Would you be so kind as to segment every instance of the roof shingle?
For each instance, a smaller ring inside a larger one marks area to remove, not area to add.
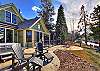
[[[23,24],[18,25],[18,29],[25,29],[30,27],[41,17],[35,17],[34,19],[26,20],[22,23]]]

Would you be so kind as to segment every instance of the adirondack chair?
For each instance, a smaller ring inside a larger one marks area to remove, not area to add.
[[[40,42],[38,42],[36,46],[36,49],[35,50],[38,57],[41,57],[39,58],[45,61],[47,61],[47,63],[52,61],[53,57],[48,51],[45,47],[44,49],[45,45],[44,47],[43,44]]]
[[[23,68],[23,65],[25,67],[26,66],[27,71],[29,71],[30,67],[29,65],[30,63],[33,67],[33,71],[35,71],[36,66],[38,66],[39,70],[40,71],[42,66],[43,66],[43,61],[40,59],[36,57],[35,58],[33,54],[31,57],[25,58],[25,56],[24,56],[22,48],[20,44],[19,43],[15,43],[17,44],[12,45],[12,49],[15,55],[15,59],[19,60],[18,61],[17,67],[18,66],[22,67],[20,68],[19,69]],[[17,68],[13,66],[14,70],[15,69]],[[27,53],[26,55],[28,55]],[[30,54],[29,53],[29,55],[30,55]],[[13,60],[13,62],[14,62],[14,61]],[[26,64],[26,65],[25,66],[25,64]]]

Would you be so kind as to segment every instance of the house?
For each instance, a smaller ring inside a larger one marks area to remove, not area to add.
[[[1,5],[0,8],[0,43],[13,43],[18,42],[17,29],[17,25],[21,24],[19,23],[25,20],[23,18],[21,15],[18,11],[14,4],[10,3],[10,4]]]
[[[47,40],[50,40],[50,35],[48,30],[45,26],[43,19],[40,17],[35,17],[34,19],[26,20],[22,23],[23,24],[18,25],[18,31],[19,35],[18,33],[19,39],[18,43],[19,42],[22,43],[24,47],[28,47],[35,46],[35,42],[36,43],[40,41],[44,42],[43,43],[43,44],[47,44],[51,43]]]
[[[20,13],[20,9],[19,12],[16,7],[13,3],[11,3],[9,4],[1,5],[0,8],[0,43],[19,43],[23,44],[21,45],[25,47],[29,46],[34,47],[36,42],[42,41],[44,43],[42,44],[47,44],[47,41],[45,40],[50,40],[50,33],[49,33],[47,28],[45,26],[43,18],[39,17],[37,17],[33,19],[27,20],[22,17]],[[49,44],[49,41],[48,42]]]

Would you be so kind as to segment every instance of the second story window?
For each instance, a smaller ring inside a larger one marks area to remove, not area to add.
[[[16,24],[16,15],[14,14],[12,14],[12,23]]]
[[[6,12],[6,22],[14,24],[16,24],[17,20],[16,22],[16,15],[14,13],[7,11]]]
[[[6,22],[11,22],[11,13],[7,11],[6,12]]]

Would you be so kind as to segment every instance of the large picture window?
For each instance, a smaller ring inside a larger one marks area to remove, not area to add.
[[[5,41],[5,29],[4,28],[0,28],[0,43],[4,43]]]
[[[11,13],[7,11],[6,12],[6,22],[11,22]]]

